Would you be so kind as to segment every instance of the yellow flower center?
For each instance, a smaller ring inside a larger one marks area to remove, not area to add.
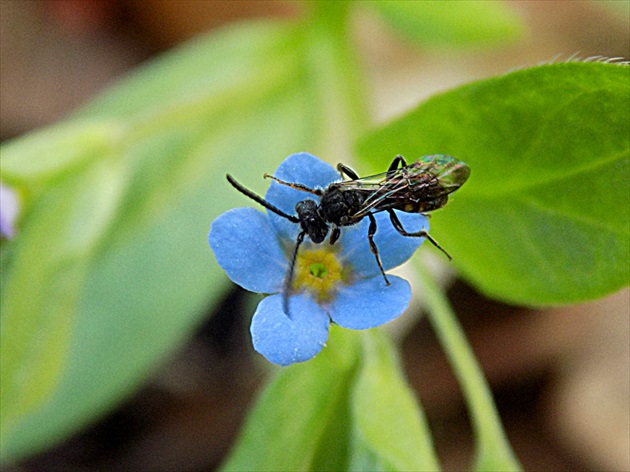
[[[318,302],[325,302],[330,300],[334,294],[339,284],[346,278],[341,264],[337,258],[335,253],[322,249],[307,249],[300,252],[296,261],[295,274],[293,288],[298,291],[302,290],[306,290],[310,292]]]

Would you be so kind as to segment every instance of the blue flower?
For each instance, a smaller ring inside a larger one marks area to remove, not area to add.
[[[298,252],[293,286],[288,298],[290,317],[283,310],[283,286],[300,226],[272,212],[263,213],[253,208],[235,208],[221,215],[212,223],[208,239],[218,263],[235,283],[250,291],[271,294],[260,302],[252,319],[251,330],[254,348],[272,363],[286,365],[309,360],[322,350],[328,338],[328,329],[331,321],[345,328],[362,329],[377,327],[398,317],[408,306],[411,296],[409,283],[400,277],[388,275],[391,285],[387,286],[369,246],[367,217],[356,225],[341,228],[341,238],[332,246],[327,240],[315,245],[306,238]],[[299,183],[312,188],[323,188],[342,177],[330,166],[308,152],[290,155],[281,163],[274,176],[285,181]],[[401,236],[392,225],[386,212],[375,214],[378,229],[374,237],[385,271],[407,261],[425,238]],[[266,200],[288,214],[295,215],[295,204],[305,199],[318,199],[314,195],[279,184],[273,181],[266,194]],[[397,212],[400,221],[408,231],[428,230],[428,221],[423,215]]]

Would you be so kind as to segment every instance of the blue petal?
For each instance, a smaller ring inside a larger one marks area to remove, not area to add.
[[[330,315],[333,321],[343,327],[351,329],[366,329],[376,327],[393,320],[405,311],[411,299],[411,289],[408,281],[396,276],[388,275],[391,285],[387,286],[380,276],[359,280],[354,284],[345,287],[338,292],[334,301],[329,305]]]
[[[272,363],[284,366],[311,359],[323,349],[328,338],[329,317],[325,311],[305,294],[292,296],[289,300],[290,318],[284,313],[282,306],[282,294],[277,294],[265,298],[260,302],[253,317],[250,329],[255,350],[261,354]]]
[[[377,223],[377,229],[374,240],[379,252],[380,257],[385,270],[397,267],[408,260],[423,242],[425,238],[403,236],[393,227],[388,212],[381,212],[374,215]],[[370,277],[380,273],[375,257],[371,252],[367,236],[369,223],[368,217],[352,228],[342,228],[342,236],[339,242],[341,246],[341,256],[347,264],[351,265],[355,274],[361,277]],[[428,218],[420,214],[395,211],[405,231],[416,232],[422,229],[429,230]]]
[[[340,175],[333,167],[311,154],[303,152],[288,156],[280,165],[273,176],[288,182],[301,184],[313,189],[323,189],[333,182],[341,179]],[[319,203],[319,197],[308,192],[297,190],[287,186],[272,182],[266,194],[266,199],[288,214],[295,215],[295,205],[302,200],[311,199]],[[269,216],[273,225],[282,237],[294,241],[299,231],[299,225],[291,222],[269,211]]]
[[[266,215],[252,208],[237,208],[228,211],[216,218],[212,224],[208,237],[209,243],[219,264],[225,271],[231,280],[248,290],[261,293],[273,293],[281,291],[288,266],[287,258]]]

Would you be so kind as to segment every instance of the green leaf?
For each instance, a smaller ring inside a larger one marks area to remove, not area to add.
[[[79,167],[97,158],[111,154],[113,148],[118,142],[118,137],[122,135],[122,129],[114,122],[106,123],[102,120],[96,121],[81,121],[54,126],[13,141],[2,147],[2,158],[0,165],[3,180],[17,184],[28,185],[43,184],[50,180]]]
[[[222,467],[222,471],[265,470],[281,471],[310,470],[347,470],[347,442],[350,435],[348,400],[360,348],[359,333],[339,328],[332,325],[328,345],[315,359],[283,369],[270,385],[265,388],[250,414],[241,436],[227,461]]]
[[[25,221],[15,245],[9,268],[10,278],[3,278],[1,309],[3,315],[0,334],[0,351],[2,359],[1,413],[3,438],[10,438],[11,429],[21,417],[40,406],[57,384],[67,351],[73,320],[72,312],[79,299],[80,289],[84,283],[91,253],[102,243],[101,235],[109,229],[119,204],[125,177],[119,162],[98,161],[80,178],[70,177],[37,199]]]
[[[518,15],[506,3],[495,1],[433,1],[426,0],[422,1],[379,1],[364,3],[376,10],[395,32],[402,35],[411,41],[421,46],[475,46],[500,44],[519,37],[524,27]]]
[[[432,219],[431,233],[453,257],[453,262],[467,279],[488,295],[509,302],[536,305],[568,303],[590,300],[611,293],[628,284],[630,277],[630,258],[628,240],[630,233],[630,95],[628,67],[601,63],[566,63],[541,66],[470,84],[433,98],[402,118],[369,135],[359,146],[360,155],[381,171],[396,154],[400,153],[412,160],[418,155],[440,153],[456,156],[471,165],[471,178]]]
[[[258,23],[224,30],[160,58],[84,108],[66,124],[16,140],[2,148],[4,166],[5,148],[11,157],[6,169],[25,194],[37,189],[20,219],[18,237],[3,249],[2,300],[2,429],[1,458],[6,463],[50,446],[101,415],[131,392],[168,353],[184,340],[205,315],[208,306],[221,295],[228,281],[214,260],[206,240],[211,220],[231,206],[251,204],[224,181],[228,169],[257,191],[263,187],[262,171],[273,169],[289,153],[311,148],[319,135],[312,122],[318,110],[309,100],[308,64],[301,52],[301,30],[285,25]]]
[[[359,332],[342,329],[332,324],[330,339],[326,348],[313,360],[284,369],[263,392],[251,412],[241,436],[222,470],[226,471],[257,470],[439,470],[426,423],[409,387],[404,382],[399,364],[390,342],[376,330]]]
[[[364,355],[358,377],[353,387],[352,406],[352,416],[354,427],[354,445],[351,466],[352,470],[419,470],[435,471],[441,469],[433,448],[431,437],[426,420],[411,390],[404,380],[399,361],[389,340],[379,330],[369,330],[363,337],[363,345]]]

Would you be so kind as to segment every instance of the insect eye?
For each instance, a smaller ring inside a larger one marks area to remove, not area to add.
[[[297,205],[296,203],[295,209],[298,214],[298,215],[311,213],[315,211],[317,207],[317,205],[315,201],[309,199],[298,202]]]

